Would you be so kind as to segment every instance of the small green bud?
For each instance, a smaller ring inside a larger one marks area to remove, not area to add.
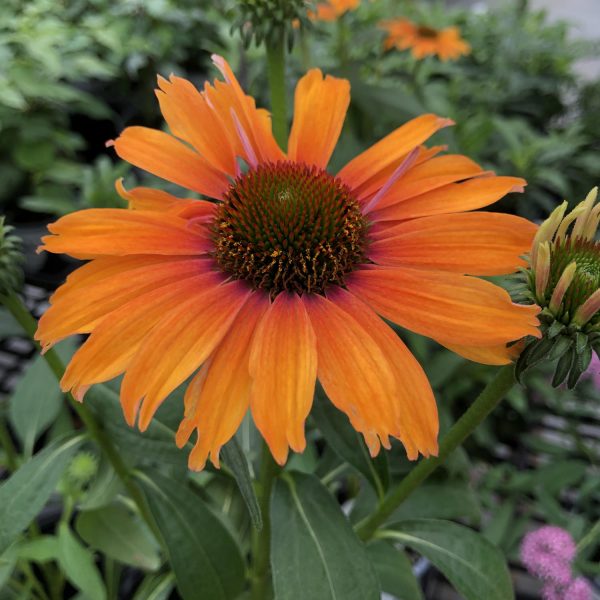
[[[296,31],[313,27],[308,17],[308,13],[311,3],[306,0],[241,0],[237,5],[238,17],[234,20],[231,30],[239,30],[243,42],[246,49],[253,41],[257,46],[264,42],[266,45],[278,43],[282,41],[287,44],[289,50],[292,50]]]

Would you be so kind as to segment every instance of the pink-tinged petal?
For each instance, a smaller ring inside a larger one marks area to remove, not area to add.
[[[212,198],[221,199],[229,184],[226,175],[216,169],[203,157],[167,133],[157,130],[138,126],[126,128],[115,141],[111,142],[120,158],[152,174],[183,187]]]

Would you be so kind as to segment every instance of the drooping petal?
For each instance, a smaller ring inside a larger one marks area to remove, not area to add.
[[[200,274],[206,273],[212,265],[211,260],[189,257],[137,256],[128,257],[108,257],[95,260],[85,265],[69,276],[66,282],[50,298],[51,305],[39,321],[36,339],[40,340],[43,346],[47,347],[68,336],[78,333],[90,332],[100,319],[131,300],[151,290]]]
[[[497,213],[476,212],[431,216],[403,222],[383,231],[380,238],[369,245],[369,258],[378,264],[386,266],[409,266],[477,275],[495,275],[515,272],[518,267],[527,265],[520,257],[529,251],[537,227],[528,220],[510,215]]]
[[[112,142],[119,157],[136,166],[152,174],[186,188],[215,199],[221,199],[229,184],[227,177],[221,172],[216,169],[203,157],[170,135],[164,132],[144,127],[135,126],[126,128],[116,140]]]
[[[464,275],[420,269],[393,267],[375,267],[354,272],[348,279],[348,289],[369,304],[376,312],[396,323],[413,331],[432,338],[445,345],[490,346],[504,344],[528,335],[539,337],[537,314],[539,307],[514,304],[505,290],[487,281]]]
[[[437,455],[437,438],[439,426],[436,402],[429,381],[421,366],[399,337],[368,306],[348,292],[338,288],[335,292],[329,293],[329,299],[348,314],[368,332],[387,358],[396,378],[397,394],[393,403],[397,414],[397,425],[399,436],[406,448],[410,459],[416,459],[419,452],[425,456]],[[389,433],[394,435],[392,428]]]
[[[251,341],[257,325],[268,306],[268,297],[260,293],[253,293],[238,314],[230,329],[207,362],[195,376],[187,388],[185,396],[186,413],[177,433],[176,441],[179,448],[185,444],[194,429],[198,431],[198,439],[189,459],[189,468],[196,470],[202,470],[210,453],[212,463],[219,468],[219,452],[222,446],[230,440],[239,426],[249,406],[250,399],[251,379],[249,372],[249,362]]]
[[[403,125],[349,162],[337,175],[361,198],[373,192],[373,187],[380,188],[398,165],[411,151],[422,144],[438,130],[452,124],[450,120],[441,118],[432,114],[427,114],[416,118]],[[371,185],[373,181],[377,182],[375,186]]]
[[[42,237],[43,244],[38,251],[43,250],[54,253],[65,253],[77,258],[85,259],[103,255],[120,256],[135,254],[192,255],[205,254],[211,247],[207,230],[199,225],[190,227],[187,221],[176,216],[150,211],[134,211],[126,209],[87,209],[65,215],[47,227],[53,235]]]
[[[127,368],[142,342],[156,325],[179,309],[183,299],[193,298],[201,295],[207,290],[216,288],[223,279],[220,275],[212,272],[176,281],[140,295],[110,313],[100,322],[86,341],[77,351],[69,364],[61,381],[61,389],[65,391],[109,380],[119,375]]]
[[[249,295],[249,289],[242,283],[236,281],[205,289],[200,293],[184,299],[169,315],[160,321],[143,342],[127,370],[121,388],[121,399],[128,422],[132,423],[142,398],[143,402],[140,412],[139,426],[142,431],[147,428],[154,414],[166,396],[171,392],[205,362],[227,332],[233,320]]]
[[[235,152],[229,135],[222,122],[204,96],[195,88],[193,84],[185,79],[171,75],[169,80],[159,77],[158,82],[160,89],[156,91],[162,113],[166,120],[172,133],[181,139],[189,143],[216,169],[232,177],[236,175],[237,168]]]
[[[346,80],[328,76],[324,78],[320,69],[312,69],[298,82],[295,93],[294,118],[288,145],[288,159],[324,168],[328,163],[340,135],[350,100],[350,83]]]
[[[266,441],[276,461],[284,465],[290,447],[299,453],[305,449],[304,423],[312,405],[317,369],[317,356],[315,336],[303,302],[297,295],[284,292],[278,295],[269,307],[258,326],[252,344],[249,363],[250,375],[253,379],[250,401],[254,422]]]
[[[347,414],[354,428],[363,434],[373,456],[377,454],[381,443],[389,448],[389,435],[400,437],[397,401],[398,397],[398,387],[395,371],[383,350],[367,329],[351,315],[332,301],[317,294],[303,297],[317,340],[318,366],[318,378],[332,403]]]
[[[440,214],[445,214],[469,211],[489,205],[497,201],[507,194],[513,192],[522,192],[526,183],[523,179],[512,177],[500,177],[493,176],[473,179],[461,183],[449,184],[426,193],[406,199],[370,214],[370,218],[374,221],[398,221]]]
[[[242,130],[246,136],[255,155],[260,162],[275,162],[286,158],[273,137],[270,114],[265,110],[256,108],[254,99],[244,93],[228,63],[221,56],[213,55],[212,60],[225,78],[225,82],[215,82],[214,88],[206,87],[205,92],[209,101],[216,112],[227,122],[231,132],[236,132],[235,118],[237,119]],[[239,154],[248,162],[248,153]],[[239,138],[239,132],[233,136]]]

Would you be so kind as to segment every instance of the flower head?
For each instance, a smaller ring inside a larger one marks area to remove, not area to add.
[[[558,359],[553,385],[559,385],[566,379],[569,387],[574,387],[582,373],[586,371],[592,359],[593,349],[598,354],[600,347],[600,242],[596,238],[600,220],[600,204],[596,203],[598,189],[594,188],[583,201],[566,215],[567,201],[560,205],[540,227],[534,239],[530,254],[530,269],[525,272],[528,286],[524,295],[544,309],[541,314],[543,336],[541,340],[532,342],[521,355],[518,367],[518,373],[545,358]]]
[[[321,21],[335,21],[347,12],[354,10],[359,6],[361,0],[326,0],[325,2],[321,2],[316,5],[316,12],[309,11],[308,15],[310,19]]]
[[[521,545],[521,559],[524,565],[529,572],[545,581],[560,585],[567,585],[572,579],[571,564],[576,552],[576,546],[572,537],[567,531],[555,526],[544,526],[536,530],[528,533],[524,538]]]
[[[461,56],[469,54],[471,50],[470,45],[463,40],[457,27],[453,26],[439,30],[425,25],[416,24],[405,18],[382,21],[379,26],[388,33],[383,45],[387,49],[396,48],[400,50],[410,49],[414,58],[419,60],[431,55],[437,55],[442,61],[455,60]]]
[[[218,465],[220,447],[233,436],[248,408],[277,461],[284,463],[290,447],[298,452],[305,448],[304,423],[310,410],[317,376],[331,401],[348,416],[355,429],[363,434],[373,456],[395,436],[403,442],[410,458],[437,453],[438,420],[434,396],[421,366],[380,316],[435,340],[468,358],[490,364],[505,364],[513,358],[508,342],[537,332],[537,307],[514,304],[505,290],[474,276],[509,273],[526,263],[520,258],[535,236],[536,226],[516,216],[474,211],[525,185],[523,179],[493,176],[462,155],[438,156],[442,147],[425,148],[424,141],[451,122],[428,113],[403,125],[331,175],[326,168],[341,131],[350,98],[349,82],[311,70],[299,81],[295,94],[295,112],[286,154],[273,139],[269,115],[244,93],[228,64],[221,57],[213,57],[225,80],[205,85],[202,93],[181,78],[159,79],[158,100],[172,134],[142,127],[129,127],[112,144],[120,157],[155,175],[213,200],[183,199],[153,188],[118,189],[130,209],[92,209],[69,214],[50,226],[41,249],[91,261],[73,273],[51,299],[51,307],[41,319],[36,337],[47,347],[73,333],[91,334],[69,364],[61,385],[81,399],[89,386],[124,373],[120,396],[127,422],[144,430],[167,395],[191,376],[185,395],[185,415],[176,440],[183,446],[195,430],[198,435],[189,466],[200,470],[209,456]]]

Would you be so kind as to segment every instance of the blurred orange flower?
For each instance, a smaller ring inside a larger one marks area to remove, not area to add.
[[[139,126],[129,127],[111,144],[122,159],[159,177],[214,200],[183,199],[157,189],[116,185],[129,209],[90,209],[68,214],[50,226],[41,249],[90,261],[75,271],[55,293],[35,335],[45,348],[73,334],[91,334],[71,360],[60,385],[81,400],[88,387],[124,374],[119,395],[127,422],[144,430],[167,395],[192,376],[185,395],[185,414],[175,440],[182,447],[195,430],[198,436],[188,464],[201,470],[208,457],[218,466],[220,449],[234,434],[248,409],[279,464],[285,462],[289,447],[299,452],[305,448],[304,422],[310,410],[317,377],[331,401],[347,415],[355,429],[363,434],[373,456],[394,437],[402,441],[410,458],[437,453],[438,418],[434,396],[423,369],[398,336],[378,315],[437,341],[468,358],[490,364],[510,363],[509,341],[537,333],[537,307],[514,305],[505,290],[477,277],[511,272],[526,263],[519,257],[529,249],[537,227],[518,216],[474,211],[525,185],[523,179],[493,176],[462,155],[437,156],[443,147],[426,148],[423,142],[451,121],[428,113],[403,125],[352,160],[334,176],[325,170],[338,140],[350,100],[350,83],[311,69],[296,86],[294,118],[285,154],[272,136],[270,115],[245,94],[227,62],[217,55],[213,59],[225,79],[198,91],[189,81],[173,76],[158,81],[157,97],[172,134]]]
[[[462,39],[458,28],[453,26],[440,30],[425,26],[418,25],[405,18],[400,18],[381,22],[380,27],[385,30],[388,34],[384,42],[385,49],[390,49],[394,47],[400,50],[410,49],[415,59],[421,59],[430,55],[437,55],[442,61],[455,60],[461,56],[469,54],[471,50],[470,45]]]
[[[328,1],[317,4],[315,12],[309,10],[308,17],[314,20],[327,21],[334,21],[344,14],[348,11],[356,9],[360,3],[360,0],[326,0]]]

